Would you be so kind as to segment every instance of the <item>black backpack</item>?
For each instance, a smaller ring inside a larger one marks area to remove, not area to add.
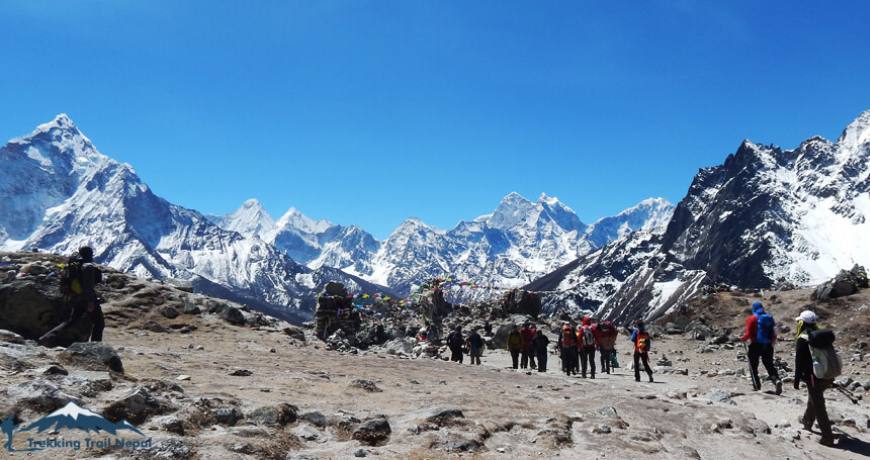
[[[60,289],[62,294],[66,296],[73,295],[78,295],[82,293],[82,275],[84,262],[79,256],[73,256],[68,259],[67,263],[62,265]]]

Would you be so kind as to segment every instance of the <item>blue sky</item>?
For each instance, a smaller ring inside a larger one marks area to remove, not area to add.
[[[360,225],[382,238],[405,218],[413,215],[442,228],[489,211],[511,190],[535,199],[542,191],[559,197],[588,222],[653,195],[679,201],[699,167],[719,164],[744,138],[791,147],[815,133],[834,139],[851,119],[870,106],[870,4],[797,1],[514,2],[510,1],[167,1],[56,1],[8,0],[0,3],[0,59],[0,138],[20,136],[60,112],[67,112],[104,153],[132,164],[154,190],[171,201],[206,212],[227,213],[249,197],[257,197],[276,217],[293,205],[312,217]]]

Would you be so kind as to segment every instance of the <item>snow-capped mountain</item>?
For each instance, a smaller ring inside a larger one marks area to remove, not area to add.
[[[463,221],[449,231],[438,229],[416,219],[407,219],[382,242],[377,241],[368,233],[356,226],[343,226],[308,218],[293,207],[272,226],[260,224],[269,220],[260,217],[262,208],[249,201],[232,214],[220,219],[225,228],[259,228],[255,234],[311,268],[331,266],[389,288],[402,295],[407,295],[416,287],[436,276],[448,275],[485,286],[518,287],[606,243],[626,236],[633,231],[661,232],[670,217],[674,207],[663,199],[649,199],[614,216],[602,219],[588,226],[581,222],[574,211],[556,198],[542,194],[537,201],[530,201],[515,192],[504,197],[493,212],[469,221]],[[485,289],[472,292],[466,290],[451,292],[454,300],[484,299],[499,291]]]
[[[654,317],[675,308],[706,284],[721,283],[748,288],[763,288],[779,285],[809,285],[816,284],[855,264],[870,265],[870,131],[870,111],[866,111],[850,124],[835,143],[819,137],[809,138],[792,151],[745,141],[719,166],[703,169],[697,174],[685,198],[677,205],[664,233],[646,236],[635,234],[579,259],[530,285],[534,289],[555,291],[548,299],[550,308],[593,306],[603,315],[624,319],[640,316]]]
[[[39,126],[31,135],[12,140],[0,150],[0,237],[0,249],[37,249],[67,254],[86,244],[94,246],[97,261],[138,275],[161,279],[174,278],[191,281],[196,289],[214,295],[240,301],[287,319],[308,316],[313,308],[315,292],[327,281],[340,280],[354,290],[383,290],[331,268],[312,270],[295,262],[285,254],[257,237],[247,237],[238,232],[223,229],[198,212],[175,205],[153,194],[129,165],[120,163],[100,153],[65,114],[61,114],[50,122]],[[241,230],[256,231],[259,226],[268,224],[252,205],[230,222]]]

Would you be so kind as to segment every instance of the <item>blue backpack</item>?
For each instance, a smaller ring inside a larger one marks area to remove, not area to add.
[[[757,324],[756,343],[765,344],[765,345],[773,343],[775,332],[775,322],[773,317],[766,313],[757,314]]]

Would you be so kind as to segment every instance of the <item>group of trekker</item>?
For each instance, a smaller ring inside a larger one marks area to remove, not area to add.
[[[801,419],[805,429],[810,430],[817,421],[822,435],[819,443],[828,446],[835,444],[824,396],[825,390],[836,387],[834,380],[842,372],[842,364],[833,346],[834,332],[819,327],[817,315],[809,310],[802,312],[796,319],[794,390],[799,390],[802,381],[808,390],[807,407]],[[82,248],[62,266],[61,290],[70,315],[65,320],[41,337],[38,343],[53,347],[54,341],[86,315],[91,322],[89,341],[102,341],[104,321],[96,286],[102,279],[101,271],[94,262],[94,251],[88,246]],[[619,330],[610,320],[598,321],[585,315],[577,327],[569,322],[563,323],[555,347],[561,358],[562,370],[567,375],[578,375],[594,379],[596,374],[596,351],[599,355],[601,371],[609,375],[612,368],[619,367],[615,348]],[[759,391],[763,385],[758,373],[759,362],[764,365],[777,395],[782,393],[782,382],[774,358],[775,346],[777,342],[776,322],[759,301],[752,304],[752,313],[746,318],[744,334],[740,338],[745,342],[753,389]],[[520,326],[514,324],[506,340],[514,369],[535,369],[539,372],[547,372],[550,339],[530,321]],[[474,329],[467,337],[463,336],[461,328],[457,327],[447,337],[447,344],[451,352],[451,360],[462,363],[467,352],[470,356],[472,364],[480,365],[485,342],[478,329]],[[643,321],[636,321],[633,327],[626,327],[633,350],[634,376],[636,381],[641,381],[641,367],[653,383],[653,373],[649,364],[651,337]],[[487,335],[492,335],[492,326],[487,322],[483,329]]]
[[[564,322],[561,328],[556,347],[562,361],[562,371],[569,375],[575,375],[580,374],[582,378],[589,378],[594,379],[596,374],[596,351],[599,355],[601,372],[610,374],[612,369],[619,366],[615,347],[619,332],[616,326],[609,320],[598,321],[588,316],[583,316],[580,325],[575,328],[570,322]],[[644,321],[638,321],[633,328],[627,327],[633,352],[635,377],[636,381],[640,381],[641,364],[651,383],[653,380],[652,371],[649,365],[649,352],[651,345],[651,336],[647,333]]]

